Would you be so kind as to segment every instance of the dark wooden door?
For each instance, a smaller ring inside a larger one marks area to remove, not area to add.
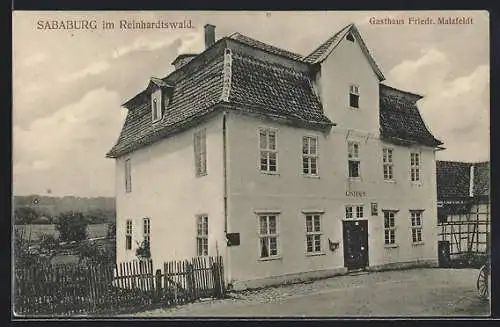
[[[369,263],[368,256],[368,220],[354,220],[352,221],[343,221],[344,258],[344,266],[350,270],[363,268],[367,267]]]

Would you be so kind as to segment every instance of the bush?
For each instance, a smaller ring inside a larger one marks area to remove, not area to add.
[[[83,240],[87,238],[87,227],[88,223],[84,216],[81,212],[67,212],[59,215],[57,225],[56,223],[56,228],[59,232],[59,238],[61,241],[70,242],[74,241],[78,242]]]
[[[107,264],[116,262],[115,250],[115,246],[106,246],[106,244],[102,244],[94,242],[83,242],[78,246],[77,250],[79,253],[80,258],[80,262],[88,263],[103,264]]]
[[[114,239],[116,236],[116,224],[114,223],[109,223],[108,225],[107,232],[107,236],[105,236],[109,239]]]
[[[40,248],[42,249],[49,250],[49,251],[57,249],[59,245],[59,243],[57,239],[54,235],[50,234],[42,234],[40,238]]]
[[[138,246],[136,249],[136,254],[137,258],[142,260],[145,259],[149,259],[151,256],[149,242],[145,241],[140,242],[142,243],[137,242]]]

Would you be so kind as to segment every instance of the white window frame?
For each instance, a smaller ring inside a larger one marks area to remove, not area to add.
[[[385,181],[394,181],[394,149],[389,147],[385,147],[382,149],[383,159],[383,176]]]
[[[421,183],[421,154],[422,153],[414,151],[410,153],[410,181],[413,183]]]
[[[396,246],[396,216],[398,211],[396,210],[381,210],[383,211],[384,221],[384,245],[387,246]]]
[[[125,193],[131,193],[132,191],[132,186],[131,167],[131,160],[130,158],[126,158],[124,162],[124,166],[125,184]]]
[[[305,249],[307,255],[322,254],[323,250],[322,213],[311,213],[313,212],[304,214],[305,220]],[[312,246],[309,249],[309,244]],[[310,220],[310,224],[308,223]]]
[[[208,214],[196,215],[196,225],[197,229],[196,234],[196,252],[197,256],[208,256],[209,252],[208,240],[209,236],[209,225]]]
[[[258,129],[259,162],[258,163],[259,171],[266,174],[278,174],[278,130],[274,128],[266,127],[267,128],[262,127]],[[274,136],[274,149],[270,145],[271,134]],[[263,145],[261,137],[264,133],[265,141],[264,147]],[[271,163],[274,157],[274,169],[273,171]],[[264,164],[262,163],[264,159]]]
[[[195,171],[195,175],[198,177],[204,176],[208,174],[207,169],[207,159],[206,136],[206,129],[203,128],[195,132],[193,136],[194,151]]]
[[[348,178],[354,180],[360,179],[361,177],[361,162],[359,152],[360,154],[360,142],[354,141],[349,141],[347,142],[348,154]],[[351,170],[350,168],[351,162],[357,162],[357,168],[358,176],[351,176]]]
[[[349,220],[356,219],[365,219],[365,215],[364,204],[350,204],[345,206],[345,216],[344,214],[345,219]]]
[[[125,230],[126,228],[125,235],[125,248],[128,252],[128,250],[132,250],[133,224],[132,220],[131,219],[127,219],[125,222]]]
[[[144,242],[148,244],[150,247],[151,238],[150,240],[151,230],[151,222],[150,218],[146,217],[144,218],[143,219],[143,238]]]
[[[349,107],[353,109],[359,109],[360,107],[360,96],[359,85],[357,84],[350,84],[349,87],[349,100],[348,98],[349,103]],[[356,96],[357,96],[357,106],[352,106],[351,103],[351,95]]]
[[[268,260],[280,258],[279,235],[279,213],[260,213],[257,215],[258,219],[258,231],[259,235],[258,256],[260,260]],[[270,226],[270,221],[274,217],[275,224],[274,233]],[[275,254],[271,253],[272,251],[271,246],[273,239],[275,246]],[[267,246],[267,255],[263,255],[263,245]],[[265,220],[265,225],[262,224],[263,220]]]
[[[411,235],[412,243],[415,244],[419,244],[423,243],[423,222],[422,224],[423,216],[423,210],[410,210]]]
[[[316,177],[319,176],[319,146],[318,144],[319,140],[317,136],[306,135],[302,137],[302,174],[306,176],[312,176]],[[312,140],[314,140],[315,147],[312,146]]]

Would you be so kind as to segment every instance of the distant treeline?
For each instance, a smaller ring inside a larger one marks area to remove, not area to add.
[[[51,224],[56,223],[59,216],[64,213],[71,212],[81,212],[89,224],[95,224],[111,222],[115,222],[115,199],[107,197],[86,198],[66,196],[67,197],[53,197],[32,195],[30,196],[14,196],[14,214],[15,224]]]

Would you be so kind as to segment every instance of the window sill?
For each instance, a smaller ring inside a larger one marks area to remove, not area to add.
[[[422,241],[418,242],[414,242],[413,241],[412,246],[418,246],[426,244]]]
[[[348,182],[360,182],[362,181],[361,177],[348,177]]]
[[[305,178],[318,179],[320,179],[320,176],[319,175],[305,174],[303,172],[302,176]]]
[[[259,172],[263,175],[271,175],[278,176],[281,174],[278,172],[265,171],[261,171]]]
[[[393,179],[384,179],[384,182],[391,184],[395,184],[397,182]]]
[[[196,178],[200,178],[208,175],[208,173],[204,173],[200,174],[196,174]]]
[[[272,257],[260,258],[257,260],[263,262],[267,261],[282,260],[282,257],[280,256],[274,256]]]
[[[306,258],[307,257],[309,257],[322,256],[327,254],[324,252],[312,252],[310,253],[305,253]]]
[[[422,186],[422,182],[418,181],[410,181],[411,185],[418,187],[421,187]]]
[[[351,110],[356,110],[354,111],[358,110],[361,110],[360,107],[354,107],[349,105],[349,106],[346,107]]]
[[[400,246],[397,244],[384,244],[384,248],[397,248]]]

